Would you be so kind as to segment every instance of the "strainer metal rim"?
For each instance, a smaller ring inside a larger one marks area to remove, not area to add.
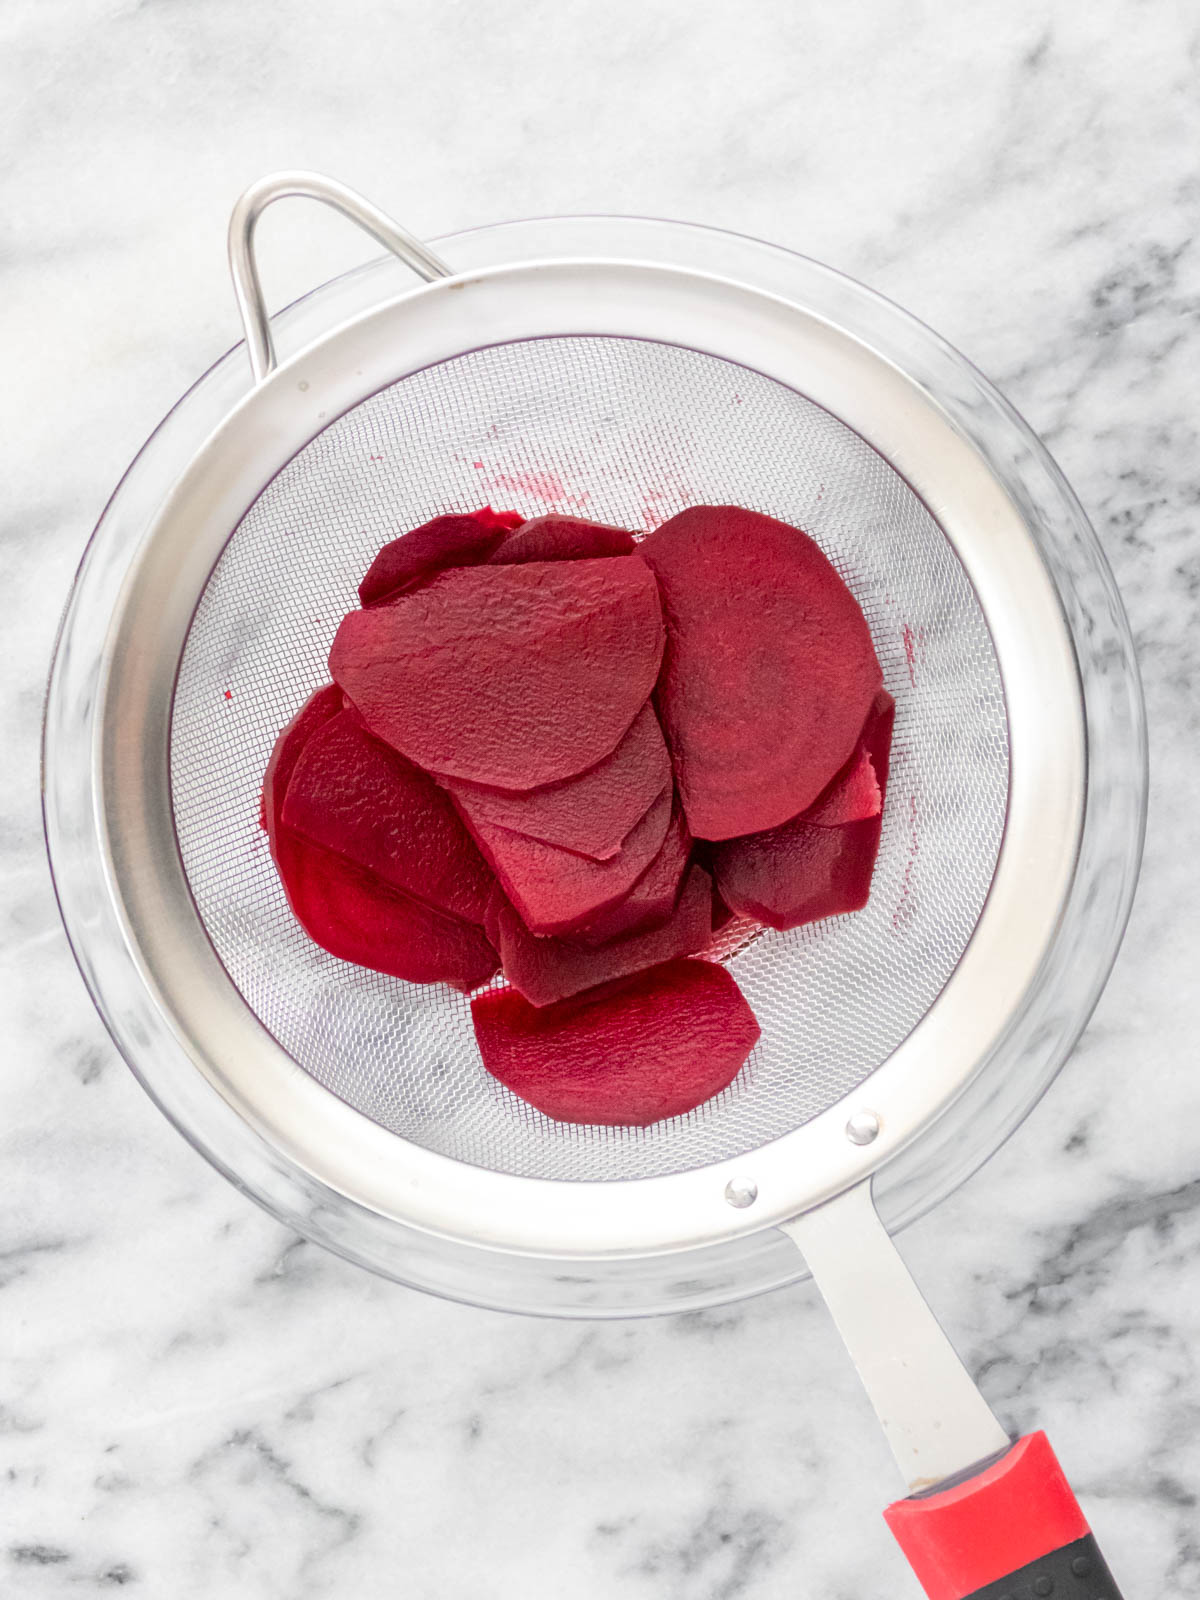
[[[642,263],[542,262],[490,269],[409,292],[339,328],[280,368],[239,405],[198,454],[164,506],[125,585],[110,637],[97,756],[97,787],[110,891],[143,978],[199,1067],[264,1137],[325,1184],[368,1208],[423,1230],[502,1249],[578,1257],[688,1250],[787,1219],[877,1169],[944,1110],[988,1053],[1034,979],[1069,889],[1082,812],[1084,773],[1082,706],[1071,643],[1055,591],[1019,513],[976,453],[923,393],[890,363],[810,312],[730,280]],[[320,426],[389,382],[471,346],[533,336],[588,332],[655,339],[738,361],[808,395],[850,424],[906,476],[946,530],[972,578],[992,627],[1015,729],[1009,827],[988,905],[958,970],[922,1024],[852,1100],[868,1098],[882,1131],[869,1147],[846,1140],[847,1101],[750,1156],[670,1177],[573,1184],[496,1174],[437,1156],[381,1130],[309,1079],[253,1018],[223,972],[194,913],[171,833],[165,757],[171,683],[193,601],[225,540],[256,493]],[[760,1194],[751,1216],[726,1204],[725,1184],[750,1166]],[[912,1066],[932,1054],[935,1068]]]

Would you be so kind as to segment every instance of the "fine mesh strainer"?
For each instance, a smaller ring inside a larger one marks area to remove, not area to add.
[[[677,225],[583,218],[510,225],[444,241],[446,262],[341,185],[294,173],[256,184],[234,211],[230,251],[255,382],[248,393],[235,351],[165,421],[116,494],[87,553],[64,622],[46,710],[46,826],[64,917],[91,992],[130,1063],[181,1128],[236,1181],[288,1221],[348,1256],[427,1289],[521,1310],[612,1315],[709,1304],[798,1277],[807,1261],[840,1322],[912,1490],[940,1489],[894,1511],[901,1538],[930,1593],[955,1599],[1087,1533],[1077,1511],[1007,1519],[1002,1551],[936,1585],[921,1539],[1013,1488],[1051,1502],[1052,1461],[1038,1435],[1011,1448],[908,1279],[875,1210],[893,1227],[947,1190],[1003,1138],[1044,1087],[1085,1021],[1117,949],[1136,873],[1145,797],[1141,702],[1126,625],[1094,537],[1042,446],[964,360],[904,314],[834,273],[762,244]],[[692,503],[736,502],[808,530],[863,605],[898,714],[882,843],[868,908],[782,935],[734,923],[721,951],[761,1023],[763,1039],[730,1089],[689,1115],[643,1129],[585,1128],[547,1120],[482,1069],[463,996],[351,968],[312,945],[289,914],[256,817],[262,774],[277,731],[322,680],[332,634],[375,550],[404,527],[487,502],[533,515],[551,508],[645,529]],[[277,362],[251,249],[257,216],[285,194],[307,195],[347,212],[393,252],[275,319],[288,358]],[[992,1455],[1000,1462],[958,1491],[944,1483]]]

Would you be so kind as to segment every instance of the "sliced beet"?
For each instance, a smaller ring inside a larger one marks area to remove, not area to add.
[[[881,814],[887,789],[895,716],[895,700],[887,691],[881,689],[874,698],[860,737],[871,763],[879,789]]]
[[[714,883],[711,912],[712,933],[717,933],[733,921],[736,915],[725,902]]]
[[[699,506],[672,517],[640,543],[638,554],[657,575],[669,632],[657,697],[689,826],[697,838],[721,840],[761,831],[788,820],[813,802],[851,755],[882,676],[859,604],[820,549],[806,534],[775,519],[732,506]]]
[[[441,515],[389,542],[380,549],[359,585],[358,593],[363,606],[374,606],[395,597],[438,570],[485,561],[511,530],[520,526],[523,520],[518,513],[493,511],[489,506],[473,513]]]
[[[525,792],[484,787],[449,778],[443,780],[464,814],[473,823],[504,828],[602,861],[613,856],[656,798],[672,780],[670,759],[653,707],[647,702],[615,749],[594,768],[553,785]]]
[[[334,683],[316,690],[277,737],[264,776],[260,806],[260,826],[270,833],[277,810],[277,804],[282,802],[295,767],[307,743],[314,733],[342,710],[342,694]]]
[[[660,794],[614,856],[604,861],[597,861],[550,844],[486,824],[468,822],[471,832],[507,895],[531,931],[539,935],[570,934],[580,924],[625,896],[655,857],[665,837],[672,813],[672,791],[669,786]]]
[[[658,926],[668,920],[674,911],[690,855],[692,842],[681,811],[676,803],[663,841],[654,859],[626,895],[611,906],[595,914],[576,926],[571,936],[574,940],[591,945],[604,944],[609,940]]]
[[[656,582],[650,568],[635,556],[450,570],[387,605],[350,612],[339,627],[330,655],[330,671],[375,734],[428,771],[500,788],[529,790],[592,768],[615,748],[649,695],[658,671],[664,636]]]
[[[280,815],[285,827],[370,870],[385,883],[465,920],[481,923],[494,878],[447,796],[426,774],[368,732],[356,711],[342,711],[312,734],[294,768]]]
[[[608,557],[629,554],[635,549],[635,540],[628,531],[585,520],[551,514],[530,520],[506,537],[488,558],[492,565],[555,560]]]
[[[441,913],[390,888],[365,869],[295,834],[281,820],[296,770],[310,742],[341,715],[341,694],[331,685],[313,695],[277,740],[264,780],[263,807],[273,857],[291,909],[306,932],[318,945],[344,960],[415,982],[446,981],[466,992],[491,978],[499,966],[496,953],[478,926]]]
[[[536,1006],[545,1006],[598,985],[657,964],[704,950],[711,936],[712,883],[708,874],[699,866],[692,867],[669,920],[646,931],[634,932],[594,948],[569,939],[538,937],[531,934],[516,911],[505,902],[494,907],[488,922],[489,936],[499,952],[504,974],[510,984]]]
[[[498,883],[494,883],[484,914],[483,925],[489,940],[498,952],[500,940],[500,911],[510,904]]]
[[[809,823],[829,827],[868,819],[879,814],[882,808],[882,793],[866,744],[861,736],[849,761],[803,816]]]
[[[778,929],[791,928],[829,916],[856,911],[867,903],[882,824],[882,812],[865,819],[832,826],[814,823],[806,813],[779,827],[715,845],[710,856],[719,893],[731,909]],[[879,692],[863,736],[881,792],[885,796],[894,707],[890,694]]]
[[[866,905],[878,840],[877,818],[828,828],[795,821],[741,840],[722,842],[714,862],[722,897],[734,911],[777,929],[789,929],[830,916],[856,911]]]
[[[283,828],[275,829],[273,855],[291,909],[305,931],[318,945],[340,959],[415,983],[446,982],[466,993],[493,977],[500,962],[480,926],[440,912],[391,888],[356,864]]]
[[[725,1088],[737,1075],[759,1035],[758,1023],[730,974],[720,966],[703,961],[676,960],[538,1009],[513,989],[488,990],[471,1000],[472,1020],[484,1065],[501,1083],[551,1118],[572,1123],[643,1126],[688,1112]]]

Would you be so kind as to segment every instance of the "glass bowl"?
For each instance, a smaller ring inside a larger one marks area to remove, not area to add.
[[[503,223],[434,241],[459,271],[547,258],[636,260],[706,272],[776,295],[849,333],[906,374],[985,460],[1029,527],[1059,600],[1076,657],[1086,721],[1087,792],[1076,869],[1057,934],[1008,1029],[947,1110],[875,1173],[874,1196],[884,1222],[894,1231],[947,1195],[995,1150],[1043,1094],[1085,1025],[1110,970],[1128,917],[1140,859],[1146,807],[1146,739],[1141,691],[1129,630],[1110,571],[1086,517],[1048,452],[1018,415],[970,363],[920,322],[865,287],[815,262],[763,242],[692,225],[643,219],[576,217]],[[255,1131],[198,1069],[157,1003],[116,916],[95,800],[98,694],[107,626],[134,554],[166,496],[200,446],[252,386],[244,348],[239,344],[197,381],[152,435],[115,490],[83,557],[63,618],[47,694],[43,756],[44,817],[52,870],[66,929],[85,981],[114,1041],[147,1091],[201,1154],[281,1221],[357,1263],[414,1286],[470,1302],[530,1313],[611,1317],[693,1309],[772,1289],[806,1275],[792,1243],[773,1226],[675,1253],[579,1260],[528,1255],[425,1232],[353,1201]],[[412,286],[407,271],[389,256],[327,283],[273,318],[274,339],[282,358]]]

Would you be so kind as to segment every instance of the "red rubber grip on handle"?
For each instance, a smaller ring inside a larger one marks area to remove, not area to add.
[[[1004,1456],[969,1480],[934,1494],[897,1501],[884,1512],[885,1518],[930,1600],[963,1600],[992,1583],[1089,1534],[1090,1530],[1044,1433],[1039,1431],[1021,1438]]]

